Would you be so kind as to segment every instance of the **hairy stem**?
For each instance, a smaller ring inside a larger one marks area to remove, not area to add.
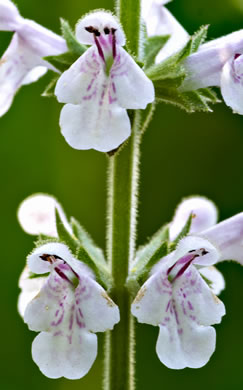
[[[138,179],[139,149],[141,134],[139,130],[139,120],[140,112],[135,112],[133,119],[133,124],[132,135],[126,146],[117,154],[109,158],[109,177],[108,188],[109,192],[108,203],[108,218],[107,251],[114,283],[114,287],[111,293],[113,299],[119,307],[121,319],[119,324],[115,326],[114,330],[107,335],[106,346],[106,359],[105,390],[134,390],[135,386],[134,377],[134,323],[130,313],[130,308],[131,304],[129,295],[125,285],[130,263],[133,260],[135,247],[136,229],[137,195]]]

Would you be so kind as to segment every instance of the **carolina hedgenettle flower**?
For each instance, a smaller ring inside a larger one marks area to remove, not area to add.
[[[179,243],[176,250],[165,257],[153,268],[151,277],[145,282],[132,305],[132,312],[139,322],[147,323],[159,327],[160,331],[156,349],[159,358],[168,368],[181,369],[186,367],[199,368],[206,364],[215,349],[216,335],[214,328],[209,326],[220,322],[225,312],[224,304],[213,294],[219,294],[224,287],[224,281],[222,275],[212,266],[219,261],[233,259],[243,264],[243,212],[219,224],[212,226],[216,213],[212,203],[203,198],[196,197],[186,200],[179,206],[171,226],[172,230],[176,231],[174,224],[180,223],[183,212],[185,217],[184,224],[191,211],[196,221],[198,215],[198,220],[192,227],[194,235],[190,235],[182,239]],[[204,211],[208,201],[208,211]],[[205,278],[210,282],[210,286],[205,282]],[[203,207],[200,211],[200,201]],[[201,231],[202,226],[207,230]],[[192,206],[190,211],[190,201]]]
[[[0,0],[0,30],[9,31],[13,31],[14,34],[10,44],[0,61],[0,116],[4,115],[10,107],[15,94],[22,85],[31,83],[37,80],[46,72],[47,68],[55,70],[50,64],[42,59],[42,57],[61,54],[67,51],[66,43],[64,39],[49,30],[30,20],[25,19],[21,17],[15,5],[9,0]]]
[[[63,376],[70,379],[77,379],[83,377],[90,369],[97,355],[97,336],[93,333],[102,332],[111,329],[119,320],[119,309],[108,296],[105,291],[95,280],[90,270],[83,264],[72,256],[69,250],[64,244],[50,243],[37,248],[28,258],[28,266],[30,271],[36,274],[43,274],[50,272],[48,277],[40,282],[41,289],[38,293],[28,304],[24,312],[24,320],[32,331],[42,332],[35,339],[32,346],[32,353],[33,359],[44,375],[50,378],[58,378]],[[22,281],[22,288],[26,289],[26,282]]]
[[[145,109],[148,103],[154,101],[154,90],[152,82],[147,78],[142,70],[122,47],[125,43],[125,37],[121,27],[113,15],[107,12],[97,11],[86,16],[76,25],[76,36],[78,41],[91,46],[60,78],[57,83],[55,93],[59,102],[66,103],[61,112],[60,122],[62,133],[69,144],[75,149],[94,149],[105,152],[115,149],[129,137],[131,130],[131,126],[126,109]]]
[[[226,104],[232,108],[235,113],[243,114],[243,33],[243,29],[228,35],[211,41],[202,45],[197,53],[191,55],[185,60],[184,65],[188,75],[183,84],[182,89],[184,91],[212,86],[216,86],[220,87],[223,98]]]

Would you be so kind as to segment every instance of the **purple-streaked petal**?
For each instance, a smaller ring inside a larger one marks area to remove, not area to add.
[[[69,145],[76,149],[94,149],[99,151],[106,152],[115,149],[129,137],[131,132],[131,125],[126,110],[118,106],[115,102],[109,103],[110,96],[109,87],[103,89],[104,93],[101,104],[99,104],[100,95],[93,98],[93,101],[85,101],[80,105],[75,105],[69,104],[65,105],[61,112],[60,123],[62,133]],[[103,92],[102,91],[101,96],[102,98]]]
[[[164,60],[184,47],[187,43],[190,37],[186,31],[174,17],[163,5],[169,1],[157,1],[159,0],[148,1],[144,0],[142,3],[142,15],[145,21],[146,26],[147,30],[148,36],[161,35],[169,35],[171,36],[157,56],[156,59],[156,64]]]
[[[220,257],[218,261],[229,260],[233,260],[238,262],[243,266],[243,212],[242,212],[204,231],[200,233],[200,236],[209,240],[212,244],[216,246],[220,253]]]
[[[64,335],[58,332],[55,334],[43,332],[38,335],[33,342],[32,347],[32,355],[33,359],[44,375],[50,378],[57,378],[64,377],[68,379],[78,379],[87,374],[95,360],[97,353],[97,337],[96,335],[86,331],[80,331],[76,328],[72,333],[72,337]]]
[[[68,222],[64,212],[61,206],[54,197],[46,194],[33,194],[24,200],[20,205],[17,214],[18,220],[21,226],[26,233],[34,235],[43,234],[48,236],[57,237],[56,223],[55,214],[55,208],[57,209],[63,223],[68,232],[71,234],[72,232],[71,228]]]
[[[145,109],[148,104],[154,101],[155,95],[153,84],[148,78],[140,67],[136,63],[132,58],[124,49],[120,47],[117,51],[117,55],[111,70],[111,86],[117,99],[119,105],[124,108],[129,109]]]
[[[161,325],[159,327],[160,331],[156,345],[156,351],[160,361],[170,369],[183,369],[187,367],[194,368],[199,368],[205,365],[209,360],[215,349],[216,341],[216,333],[214,328],[209,326],[207,327],[199,325],[189,320],[184,321],[183,326],[183,333],[178,335],[178,329],[174,317],[169,327]]]
[[[76,303],[79,313],[83,313],[80,318],[85,320],[85,324],[88,330],[94,332],[103,332],[109,329],[113,329],[114,325],[119,322],[120,318],[118,306],[111,300],[103,288],[96,282],[90,278],[86,277],[81,277],[79,285],[76,289],[75,294]]]
[[[172,221],[170,225],[170,240],[172,241],[176,238],[183,228],[189,218],[190,214],[193,214],[192,222],[191,224],[190,233],[198,233],[216,224],[217,220],[217,211],[216,207],[213,202],[206,198],[199,196],[184,199],[178,206]]]
[[[238,114],[243,114],[243,55],[235,55],[228,61],[226,63],[223,68],[221,76],[221,92],[224,100],[227,105],[232,108],[233,111]]]
[[[202,45],[196,53],[191,55],[185,59],[184,66],[188,74],[180,89],[185,90],[190,90],[212,86],[220,86],[221,82],[221,74],[223,67],[235,54],[239,53],[239,54],[243,53],[243,30],[239,30],[226,36],[216,39]]]
[[[210,288],[215,295],[219,295],[225,287],[225,281],[223,276],[221,272],[217,270],[214,266],[210,266],[208,267],[202,267],[198,269],[199,273],[207,279],[210,283]]]
[[[18,27],[20,24],[22,20],[19,13],[17,8],[11,1],[7,0],[0,0],[0,30],[3,31],[15,31]]]
[[[109,12],[105,11],[96,11],[90,13],[86,15],[77,23],[76,30],[76,36],[80,43],[91,45],[94,44],[94,36],[84,28],[92,26],[96,30],[101,34],[103,34],[106,27],[110,30],[114,28],[116,37],[116,43],[121,46],[125,45],[125,36],[121,26],[117,18]]]
[[[101,93],[99,90],[104,82],[106,77],[103,73],[102,65],[99,58],[96,47],[91,47],[66,71],[61,76],[58,80],[56,86],[55,91],[58,101],[62,103],[81,104],[85,102],[91,102],[97,99],[97,95]]]

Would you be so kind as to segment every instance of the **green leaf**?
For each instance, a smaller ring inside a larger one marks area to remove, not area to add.
[[[90,236],[77,220],[72,217],[71,220],[71,225],[74,236],[77,238],[80,244],[89,254],[91,258],[93,258],[96,263],[106,267],[107,265],[103,252],[94,242]]]
[[[189,54],[192,54],[198,51],[200,45],[204,43],[207,37],[207,36],[209,25],[203,25],[205,26],[201,26],[199,30],[192,36],[190,41],[189,42]]]
[[[189,113],[200,112],[200,111],[205,112],[213,112],[209,104],[214,104],[219,102],[216,95],[208,88],[196,90],[195,91],[183,92],[178,91],[178,89],[174,88],[165,88],[162,83],[155,82],[155,88],[156,98],[160,101],[171,104],[175,105]]]
[[[79,43],[76,38],[68,21],[67,21],[62,18],[60,20],[61,24],[61,28],[63,37],[66,41],[68,47],[71,52],[75,54],[79,57],[87,50],[87,47],[86,46]]]
[[[163,47],[170,37],[170,35],[167,35],[163,36],[156,36],[148,37],[146,41],[145,40],[144,50],[144,54],[145,68],[148,68],[154,64],[156,56]]]
[[[46,87],[41,96],[46,97],[55,97],[55,94],[54,93],[56,84],[59,77],[59,75],[54,77],[53,78],[50,82]]]
[[[168,253],[168,247],[167,242],[169,238],[169,230],[168,225],[164,226],[157,232],[154,235],[146,245],[142,247],[137,251],[136,256],[131,269],[126,283],[127,287],[134,296],[148,276],[151,269],[158,261]]]
[[[108,291],[112,288],[112,278],[110,274],[106,265],[104,266],[99,265],[101,264],[96,263],[95,259],[91,257],[84,247],[80,247],[77,252],[76,254],[77,258],[88,266],[94,273],[96,277],[97,282],[100,284]]]
[[[63,72],[69,68],[79,57],[76,53],[70,51],[68,52],[67,52],[57,56],[50,56],[44,57],[44,61],[45,60],[55,67],[55,68],[61,72]]]
[[[62,221],[58,211],[59,210],[55,209],[56,222],[56,226],[59,239],[67,245],[74,255],[79,248],[80,245],[77,239],[74,235],[72,237],[70,234],[66,229]]]

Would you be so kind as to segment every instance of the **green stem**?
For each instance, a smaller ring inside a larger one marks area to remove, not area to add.
[[[117,13],[124,30],[126,37],[127,41],[126,45],[129,51],[137,56],[139,55],[140,45],[140,27],[141,21],[140,23],[141,0],[116,0],[117,8]]]
[[[134,257],[136,230],[137,193],[138,181],[139,149],[141,137],[141,133],[139,130],[139,123],[140,113],[137,111],[134,115],[133,122],[132,135],[128,143],[120,152],[109,158],[109,179],[108,188],[109,192],[108,205],[108,236],[107,234],[108,257],[110,264],[114,283],[114,287],[111,293],[112,298],[119,307],[121,320],[110,333],[107,334],[106,347],[106,362],[104,390],[135,390],[134,373],[134,323],[131,314],[131,300],[125,285],[126,279],[128,274],[129,264]]]
[[[120,321],[111,332],[107,333],[106,339],[105,356],[105,367],[104,390],[135,390],[134,365],[134,321],[131,315],[131,299],[127,290],[125,284],[129,269],[129,265],[134,257],[136,234],[136,223],[139,157],[139,149],[141,138],[141,132],[139,131],[140,119],[140,112],[138,111],[132,114],[132,134],[126,145],[117,153],[113,156],[109,158],[108,189],[108,215],[107,238],[107,248],[108,258],[114,283],[114,287],[111,293],[113,299],[120,309]],[[116,2],[118,15],[127,39],[127,49],[137,56],[139,55],[140,32],[140,0],[117,0]]]

